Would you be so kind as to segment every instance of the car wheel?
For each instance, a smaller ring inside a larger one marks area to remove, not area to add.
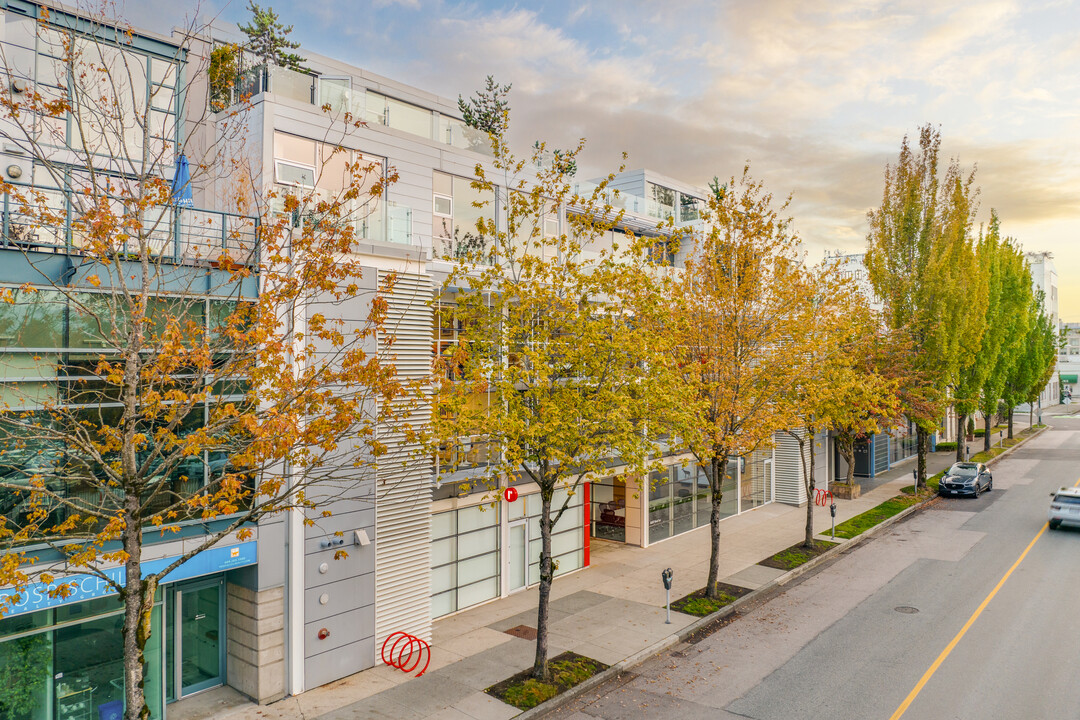
[[[993,480],[991,476],[986,489],[988,491],[992,491],[993,487]]]
[[[1048,522],[1049,529],[1054,530],[1058,529],[1060,525],[1060,521],[1058,520],[1052,520]]]
[[[981,492],[981,488],[978,482],[976,482],[974,486],[974,498],[977,499],[979,498]]]

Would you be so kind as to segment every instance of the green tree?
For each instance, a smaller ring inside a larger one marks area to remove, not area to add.
[[[1047,383],[1053,374],[1059,348],[1059,337],[1052,320],[1044,308],[1044,291],[1036,288],[1028,308],[1028,327],[1022,346],[1022,351],[1006,376],[1003,395],[1004,402],[1009,409],[1009,434],[1012,435],[1012,410],[1018,403],[1029,403],[1029,417],[1034,415],[1034,407]]]
[[[233,100],[233,91],[239,70],[238,65],[239,48],[235,45],[225,45],[215,46],[211,52],[208,68],[208,75],[210,94],[210,107],[212,111],[217,112],[225,109],[231,105]]]
[[[508,96],[513,84],[499,85],[492,75],[487,75],[485,88],[476,92],[474,97],[467,100],[459,95],[458,106],[466,125],[490,134],[504,137],[508,126],[508,119],[510,108]],[[567,152],[562,154],[564,162],[571,162],[576,169],[575,157],[577,153]]]
[[[959,385],[959,373],[974,361],[971,350],[978,348],[984,328],[984,309],[971,307],[967,293],[967,280],[978,273],[974,241],[971,232],[977,192],[973,172],[966,176],[955,159],[939,174],[940,133],[929,124],[920,129],[918,148],[914,148],[905,136],[897,163],[886,167],[882,205],[868,214],[870,228],[866,261],[872,287],[883,303],[888,326],[907,335],[914,353],[914,372],[923,379],[919,398],[908,396],[907,413],[916,423],[918,432],[918,487],[925,485],[929,433],[936,428],[948,390]]]
[[[263,8],[252,0],[249,0],[248,10],[253,14],[249,24],[237,26],[249,38],[244,47],[266,64],[272,64],[293,70],[302,71],[305,60],[299,55],[289,51],[300,48],[300,43],[287,38],[293,30],[293,25],[286,26],[281,23],[276,13],[271,7]]]
[[[1018,363],[1032,318],[1029,311],[1034,299],[1030,272],[1022,250],[1012,239],[1000,237],[999,218],[992,212],[987,238],[992,254],[990,265],[991,281],[987,315],[987,331],[976,364],[985,365],[979,407],[985,420],[984,450],[989,450],[991,441],[991,428],[1004,398],[1006,381],[1014,365]]]
[[[479,218],[475,229],[482,242],[446,258],[457,263],[443,286],[440,311],[452,315],[458,342],[439,357],[442,379],[437,386],[432,434],[433,450],[448,461],[439,470],[449,474],[463,469],[459,459],[482,447],[488,463],[479,475],[461,483],[464,489],[484,489],[495,501],[502,486],[525,478],[538,486],[541,507],[537,636],[533,675],[548,680],[549,599],[556,568],[552,553],[552,532],[587,478],[617,472],[639,477],[652,468],[659,425],[648,420],[666,394],[656,386],[665,376],[663,355],[657,354],[642,313],[649,313],[651,281],[642,246],[632,240],[625,247],[604,242],[619,216],[604,199],[605,181],[589,197],[575,195],[564,165],[543,166],[536,175],[524,171],[531,164],[515,159],[496,133],[494,168],[503,175],[500,187],[479,164],[474,187],[498,201],[486,204],[492,215]],[[574,208],[566,216],[569,227],[555,237],[545,232],[545,221],[562,208]],[[495,222],[495,207],[506,208],[502,221]],[[542,145],[534,149],[533,164],[543,151]],[[581,145],[566,158],[575,159]]]

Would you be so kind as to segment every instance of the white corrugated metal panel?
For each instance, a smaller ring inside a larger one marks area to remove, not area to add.
[[[775,478],[776,500],[783,503],[802,506],[806,501],[806,493],[802,465],[799,456],[799,442],[785,431],[775,434],[776,447],[775,452]],[[805,435],[802,429],[795,431],[801,437]],[[807,447],[804,451],[807,458],[808,467],[809,452]]]
[[[376,489],[376,649],[392,632],[403,631],[431,641],[430,588],[430,527],[431,471],[427,463],[413,456],[416,446],[405,442],[400,434],[386,432],[379,437],[388,447],[387,455],[380,461]],[[432,290],[430,276],[399,273],[392,294],[387,297],[388,305],[387,331],[380,338],[380,350],[392,357],[402,379],[426,378],[430,375],[432,328],[430,301]],[[430,406],[426,403],[414,411],[411,421],[415,427],[424,425],[430,419]],[[380,286],[387,273],[379,270]],[[392,335],[394,340],[392,346],[386,342]]]

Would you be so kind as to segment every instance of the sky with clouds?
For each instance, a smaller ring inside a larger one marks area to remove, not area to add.
[[[588,138],[584,169],[598,173],[614,168],[625,149],[631,167],[644,167],[697,185],[739,173],[746,161],[777,196],[793,195],[791,212],[814,260],[826,249],[860,251],[865,247],[866,211],[880,201],[884,165],[896,157],[902,137],[928,122],[941,126],[944,153],[977,170],[982,219],[996,208],[1006,230],[1028,250],[1052,251],[1060,278],[1060,311],[1064,320],[1080,321],[1080,35],[1080,5],[1068,1],[782,0],[631,0],[508,3],[444,0],[275,0],[269,2],[306,47],[449,98],[473,92],[492,72],[501,83],[512,82],[513,131],[523,148],[538,138],[560,147]],[[246,1],[127,0],[118,6],[130,23],[164,32],[193,15],[223,23],[247,21]]]

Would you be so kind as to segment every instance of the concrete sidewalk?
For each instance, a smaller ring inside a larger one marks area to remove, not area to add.
[[[392,718],[406,720],[433,718],[492,720],[508,719],[521,712],[483,693],[484,689],[532,665],[535,643],[504,632],[521,625],[535,628],[537,595],[535,587],[434,622],[431,666],[420,679],[382,665],[269,706],[255,706],[227,686],[169,706],[169,720],[190,720],[213,717],[232,720]],[[569,649],[612,666],[696,622],[697,618],[672,612],[672,625],[665,624],[665,594],[659,574],[667,566],[674,570],[673,601],[704,586],[709,560],[709,529],[705,526],[644,549],[592,539],[590,567],[555,580],[551,595],[550,657]],[[721,526],[720,578],[725,582],[755,590],[785,572],[756,564],[761,560],[802,540],[806,508],[773,503],[725,520]],[[892,497],[911,482],[912,461],[886,472],[877,486],[854,501],[838,500],[837,523],[850,518]],[[928,475],[952,464],[955,453],[939,452],[928,456]],[[831,523],[827,508],[815,508],[815,530],[826,537]]]

